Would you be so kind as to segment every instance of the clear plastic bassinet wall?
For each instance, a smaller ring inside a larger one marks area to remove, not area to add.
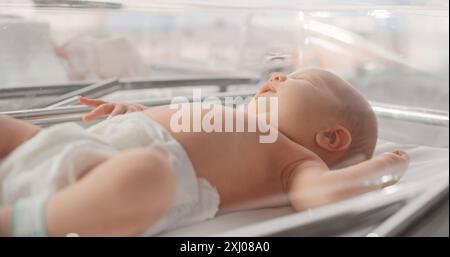
[[[0,111],[4,112],[49,107],[49,103],[66,94],[100,81],[115,78],[125,86],[119,88],[111,86],[106,92],[95,96],[113,99],[139,100],[191,93],[190,89],[195,83],[183,87],[183,79],[199,78],[202,86],[207,87],[210,92],[252,90],[273,71],[290,72],[301,68],[318,67],[336,72],[352,83],[372,102],[398,106],[422,113],[439,116],[448,132],[449,86],[449,14],[447,1],[407,1],[401,0],[357,1],[208,1],[204,0],[178,1],[74,1],[56,0],[10,1],[0,0]],[[168,82],[156,90],[151,88],[155,80]],[[140,86],[138,90],[131,85],[137,80],[148,87]],[[177,88],[170,81],[178,81]]]

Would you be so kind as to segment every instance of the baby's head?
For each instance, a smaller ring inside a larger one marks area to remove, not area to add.
[[[304,146],[318,155],[330,167],[344,166],[372,158],[377,138],[377,124],[376,117],[369,103],[347,82],[330,72],[318,69],[311,69],[292,73],[287,76],[280,74],[274,74],[271,79],[262,86],[256,98],[267,96],[278,96],[278,130],[292,140]]]

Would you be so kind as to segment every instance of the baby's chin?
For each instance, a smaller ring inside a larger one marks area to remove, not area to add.
[[[247,105],[247,111],[250,112],[252,111],[254,114],[263,113],[267,113],[271,111],[270,104],[271,104],[270,100],[270,96],[272,96],[267,94],[263,95],[255,95],[255,96]],[[261,102],[265,103],[264,108],[257,108],[258,104],[262,103]]]
[[[261,93],[257,93],[254,97],[254,99],[263,98],[276,96],[276,93],[272,91],[268,91]]]

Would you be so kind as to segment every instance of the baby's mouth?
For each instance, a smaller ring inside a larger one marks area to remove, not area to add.
[[[269,92],[273,93],[277,93],[277,91],[275,87],[271,85],[266,85],[262,86],[256,96],[257,97]]]

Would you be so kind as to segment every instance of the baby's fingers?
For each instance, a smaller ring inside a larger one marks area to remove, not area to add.
[[[105,101],[98,99],[92,99],[86,98],[82,96],[79,96],[78,99],[79,103],[80,103],[89,107],[94,108],[95,108],[101,105],[106,103]]]
[[[139,109],[137,107],[133,105],[129,105],[126,110],[126,113],[130,113],[139,111]]]
[[[84,116],[83,119],[85,122],[89,122],[97,118],[98,117],[108,115],[114,110],[115,106],[115,104],[111,103],[107,103],[99,106],[93,110],[89,113]]]
[[[127,108],[127,113],[136,112],[142,111],[146,108],[144,106],[137,104],[129,104]]]
[[[406,161],[410,161],[408,160],[410,159],[408,154],[405,151],[397,149],[398,150],[393,150],[395,151],[391,152],[400,158]]]
[[[127,111],[127,106],[124,104],[116,104],[113,111],[111,112],[110,116],[117,116],[115,115],[125,114]]]
[[[409,157],[407,153],[401,150],[397,150],[395,151],[383,153],[381,157],[381,163],[383,167],[387,172],[392,173],[402,173],[406,171],[409,165]]]

